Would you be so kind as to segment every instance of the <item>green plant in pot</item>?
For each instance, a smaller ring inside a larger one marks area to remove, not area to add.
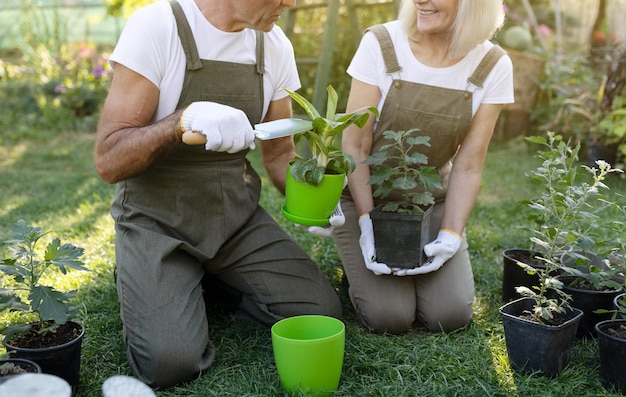
[[[562,272],[561,257],[567,252],[572,252],[570,231],[574,228],[580,208],[571,204],[569,194],[575,187],[576,175],[575,164],[579,146],[572,148],[560,136],[548,131],[547,137],[529,137],[529,141],[545,146],[546,150],[538,152],[537,157],[542,160],[537,169],[527,175],[544,186],[544,190],[536,199],[525,202],[533,211],[531,217],[536,223],[529,241],[536,248],[531,250],[536,260],[543,262],[543,267],[535,267],[521,261],[517,263],[523,270],[536,276],[536,284],[531,286],[520,286],[515,289],[523,297],[501,306],[499,310],[504,328],[507,351],[511,367],[516,370],[529,373],[538,372],[549,377],[557,376],[569,362],[579,323],[584,312],[571,306],[571,296],[563,290],[563,282],[556,277]]]
[[[344,186],[346,174],[353,171],[356,165],[354,158],[341,150],[341,134],[349,125],[355,125],[362,128],[369,118],[371,113],[378,117],[378,110],[374,107],[364,107],[350,113],[337,113],[338,94],[330,84],[327,89],[328,96],[325,116],[321,114],[307,99],[295,92],[286,90],[291,97],[300,105],[311,119],[312,128],[294,136],[296,143],[305,138],[309,155],[299,155],[290,164],[287,172],[286,187],[286,204],[283,208],[283,213],[287,219],[299,224],[310,226],[325,226],[337,206]]]
[[[529,138],[529,141],[546,146],[548,150],[538,152],[536,157],[541,160],[541,166],[527,175],[544,192],[536,199],[521,202],[530,209],[528,216],[531,225],[528,229],[533,234],[538,234],[539,242],[531,240],[531,249],[512,249],[504,251],[503,288],[503,297],[508,298],[520,295],[510,293],[516,281],[525,283],[516,285],[530,287],[528,283],[536,281],[537,272],[530,272],[531,278],[527,277],[526,271],[517,267],[517,262],[522,262],[529,266],[525,268],[545,268],[545,258],[537,259],[541,255],[554,255],[560,258],[559,272],[578,277],[567,281],[574,286],[583,284],[594,286],[598,289],[611,289],[619,286],[614,280],[615,270],[607,267],[594,250],[602,251],[607,244],[602,234],[606,228],[598,223],[598,213],[603,212],[613,205],[601,191],[609,188],[602,182],[608,175],[618,171],[605,162],[599,161],[596,169],[578,165],[578,156],[581,146],[578,144],[571,146],[559,136],[549,133],[548,140],[542,137]]]
[[[22,219],[13,225],[7,241],[10,257],[0,260],[0,271],[5,275],[3,285],[0,289],[0,311],[18,312],[23,322],[10,324],[0,330],[4,334],[3,345],[12,356],[31,360],[39,364],[43,372],[63,377],[71,386],[79,383],[80,356],[81,342],[85,332],[84,326],[71,320],[78,310],[72,303],[76,291],[62,292],[51,286],[42,284],[43,280],[55,271],[65,274],[70,270],[87,270],[80,258],[85,250],[70,243],[62,244],[59,238],[55,238],[48,242],[44,250],[39,250],[39,244],[48,233],[42,232],[40,228],[29,225]]]
[[[621,393],[626,395],[626,291],[614,297],[612,310],[604,311],[611,317],[595,324],[595,330],[597,335],[600,366],[599,374],[606,389],[615,389]],[[615,205],[618,211],[613,221],[607,225],[614,239],[614,250],[609,257],[610,263],[617,268],[622,275],[626,273],[626,237],[624,233],[626,226],[626,205]],[[622,291],[626,290],[626,283],[623,278]]]
[[[569,194],[570,206],[579,207],[577,227],[572,228],[569,236],[573,249],[560,258],[562,274],[558,277],[564,284],[564,288],[572,297],[572,305],[585,312],[578,329],[578,337],[596,337],[595,324],[600,321],[608,319],[609,315],[602,312],[611,308],[615,297],[622,291],[623,273],[619,266],[612,265],[609,259],[616,249],[616,244],[612,233],[606,233],[612,226],[600,221],[598,214],[607,214],[617,206],[605,192],[610,189],[602,182],[610,174],[622,171],[613,167],[603,160],[596,160],[596,167],[590,168],[585,165],[581,166],[588,171],[589,180],[582,181],[577,185],[579,189]]]
[[[390,142],[380,147],[379,151],[370,155],[364,162],[372,167],[369,184],[374,186],[374,197],[381,200],[387,199],[394,191],[399,192],[400,199],[387,201],[379,205],[370,212],[374,234],[377,260],[395,268],[414,268],[422,265],[425,259],[422,247],[431,241],[430,224],[430,213],[435,202],[432,192],[442,188],[440,177],[436,168],[428,165],[428,157],[415,149],[420,146],[430,146],[430,137],[418,135],[420,130],[416,128],[402,131],[383,131],[383,138]]]

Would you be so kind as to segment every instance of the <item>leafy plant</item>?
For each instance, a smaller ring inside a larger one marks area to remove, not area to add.
[[[592,230],[598,217],[597,212],[602,208],[593,204],[609,203],[599,194],[599,189],[607,189],[603,181],[607,174],[617,171],[604,161],[598,161],[599,169],[581,166],[588,171],[592,181],[582,180],[578,173],[579,168],[577,163],[580,147],[579,143],[572,147],[559,136],[549,131],[546,137],[528,137],[528,141],[545,146],[547,150],[539,151],[536,157],[543,162],[526,176],[543,187],[543,191],[536,200],[524,201],[533,211],[528,217],[536,225],[532,230],[531,242],[542,253],[536,257],[545,263],[545,268],[536,268],[517,262],[528,274],[537,274],[539,278],[539,285],[531,287],[516,287],[518,294],[536,299],[531,315],[537,322],[544,323],[551,321],[556,313],[562,313],[569,309],[571,297],[562,290],[563,284],[556,276],[564,271],[579,276],[578,282],[586,281],[608,286],[615,283],[610,279],[615,275],[613,271],[600,269],[591,264],[588,256],[583,254],[595,245]],[[568,266],[562,259],[566,256],[576,258],[574,267]],[[582,264],[586,265],[586,272],[576,267]],[[596,200],[592,205],[591,199]],[[580,249],[582,253],[576,252]]]
[[[387,198],[393,190],[400,190],[402,194],[402,200],[388,202],[383,206],[382,211],[419,215],[424,213],[423,207],[434,204],[432,191],[442,188],[440,178],[437,169],[431,166],[426,166],[428,159],[426,155],[415,150],[414,147],[419,145],[430,146],[430,137],[415,135],[420,130],[415,128],[404,131],[383,131],[383,137],[391,142],[382,146],[379,151],[370,155],[363,163],[378,167],[371,173],[369,184],[378,186],[373,193],[376,198]],[[418,186],[422,187],[424,191],[416,190]]]
[[[23,219],[12,225],[12,230],[9,234],[10,239],[6,241],[11,256],[0,261],[0,271],[13,280],[12,285],[0,287],[0,311],[7,310],[21,313],[28,318],[35,314],[36,322],[9,325],[6,329],[0,330],[10,339],[12,335],[29,333],[32,329],[40,329],[44,332],[53,331],[56,326],[66,323],[75,313],[78,308],[70,304],[71,299],[75,296],[75,291],[65,292],[60,291],[51,286],[41,285],[41,279],[56,267],[63,275],[67,273],[68,269],[81,270],[87,270],[80,258],[83,254],[84,250],[69,243],[61,244],[60,239],[56,237],[48,243],[42,255],[37,249],[39,241],[49,232],[42,232],[40,228],[28,225]]]
[[[340,134],[349,126],[353,124],[362,128],[370,117],[369,111],[378,117],[378,110],[374,107],[363,107],[351,113],[336,113],[338,96],[333,87],[329,85],[327,88],[328,98],[325,118],[321,116],[317,109],[305,98],[298,93],[285,89],[288,93],[305,111],[312,120],[312,128],[304,133],[295,136],[296,141],[304,137],[307,141],[311,158],[298,157],[291,167],[291,172],[295,180],[299,182],[305,182],[314,186],[319,185],[328,169],[333,167],[340,168],[349,173],[355,169],[356,164],[353,157],[343,152],[340,145]]]

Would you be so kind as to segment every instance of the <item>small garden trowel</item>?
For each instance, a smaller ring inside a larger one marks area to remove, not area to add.
[[[258,124],[255,125],[254,132],[256,137],[261,140],[268,140],[302,133],[312,128],[312,123],[310,120],[306,120],[294,118],[286,118]],[[183,142],[189,145],[200,145],[206,143],[206,137],[200,133],[192,131],[188,131],[183,134]]]

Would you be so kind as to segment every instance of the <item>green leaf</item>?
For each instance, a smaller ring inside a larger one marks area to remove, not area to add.
[[[366,158],[363,162],[363,163],[376,166],[381,165],[386,161],[388,156],[383,152],[376,152]],[[389,168],[391,167],[386,167]]]
[[[0,263],[4,263],[0,267],[0,271],[7,275],[15,278],[16,282],[22,282],[25,278],[29,276],[28,270],[24,267],[19,265],[15,260],[11,259],[5,259]]]
[[[427,156],[423,154],[418,152],[414,152],[409,156],[405,156],[404,158],[407,165],[412,165],[427,164],[428,162],[428,158]]]
[[[386,181],[389,180],[393,172],[393,169],[389,166],[384,166],[379,168],[370,175],[370,177],[369,184],[378,185],[382,184]]]
[[[322,181],[326,171],[326,167],[317,167],[310,172],[306,174],[306,182],[314,186],[318,186]]]
[[[65,323],[68,319],[68,307],[65,303],[74,296],[74,292],[70,292],[64,293],[47,286],[36,286],[30,291],[29,298],[33,311],[38,312],[41,319],[44,320],[52,320],[59,324]]]
[[[83,255],[85,249],[76,247],[72,244],[66,244],[60,245],[60,238],[54,238],[47,246],[44,258],[45,260],[58,267],[65,273],[65,266],[77,270],[88,270],[82,261],[78,259]]]
[[[291,90],[285,89],[286,92],[302,107],[312,120],[321,117],[319,113],[311,103],[305,98],[299,94]]]
[[[412,190],[413,189],[417,186],[417,182],[413,179],[407,176],[402,176],[397,178],[393,181],[392,185],[394,189],[408,190]]]
[[[437,170],[432,167],[424,167],[419,176],[420,183],[422,184],[427,191],[432,191],[442,189],[441,180]]]
[[[336,117],[335,116],[338,100],[338,95],[334,88],[330,85],[328,85],[327,90],[327,97],[328,95],[327,103],[327,107],[326,118],[332,120]]]

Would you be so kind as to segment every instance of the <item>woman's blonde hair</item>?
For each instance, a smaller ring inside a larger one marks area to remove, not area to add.
[[[450,45],[448,49],[448,58],[455,59],[463,57],[471,50],[481,43],[492,38],[502,25],[504,21],[504,17],[503,0],[458,0],[458,9],[454,24],[452,28]],[[403,0],[398,16],[409,36],[417,35],[417,10],[413,0]]]

